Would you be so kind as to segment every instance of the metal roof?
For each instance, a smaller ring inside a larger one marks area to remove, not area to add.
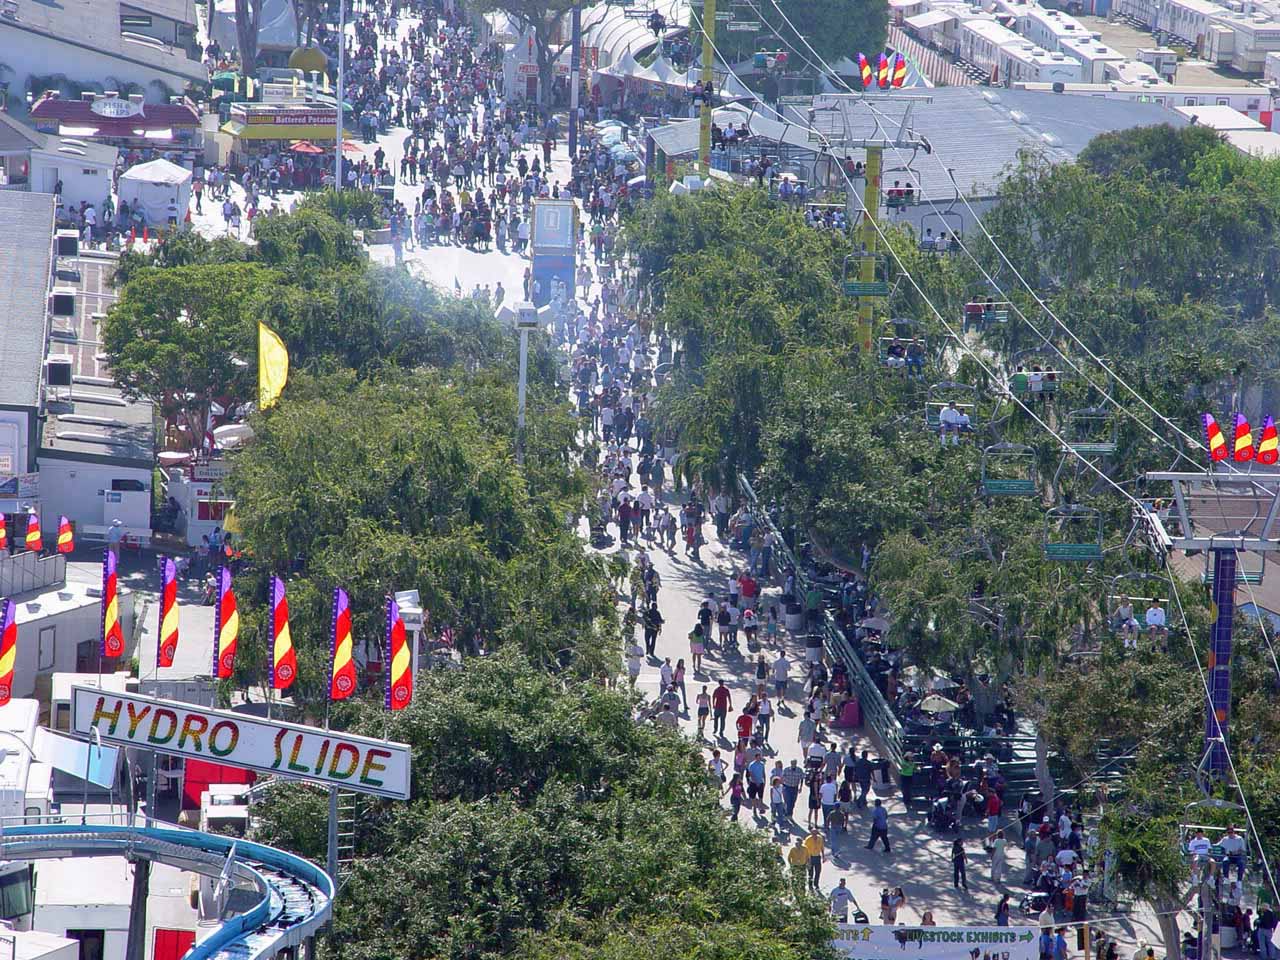
[[[52,266],[55,202],[54,195],[13,191],[0,191],[0,351],[5,359],[5,375],[0,378],[0,406],[38,409],[42,380],[48,317],[47,308]]]
[[[910,180],[925,197],[935,200],[951,199],[956,193],[946,168],[952,168],[960,189],[969,197],[992,196],[1010,166],[1016,163],[1020,149],[1039,148],[1056,162],[1074,159],[1094,137],[1106,133],[1157,124],[1186,125],[1186,119],[1158,104],[1099,98],[1067,102],[1063,93],[956,86],[929,90],[931,102],[915,99],[911,124],[915,133],[930,142],[935,155],[892,148],[885,151],[886,178]],[[871,139],[894,135],[911,99],[872,94],[845,105],[850,139]],[[861,157],[862,150],[852,150],[854,157]]]
[[[752,136],[775,142],[781,142],[805,150],[815,150],[804,128],[794,124],[767,117],[758,112],[752,112],[749,104],[716,108],[713,112],[713,122],[723,128],[731,123],[739,130],[746,128]],[[656,146],[669,156],[679,156],[695,152],[699,149],[700,122],[697,118],[669,123],[646,131],[653,139]]]

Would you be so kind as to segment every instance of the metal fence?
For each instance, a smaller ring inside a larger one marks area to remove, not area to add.
[[[904,732],[900,722],[865,667],[850,641],[836,625],[829,611],[824,611],[820,629],[825,648],[829,656],[845,665],[865,722],[875,731],[883,753],[900,769],[905,759]],[[738,481],[741,492],[751,505],[753,515],[765,525],[774,538],[775,549],[796,572],[797,585],[807,588],[809,579],[767,512],[760,506],[758,498],[749,481],[740,475]]]
[[[66,557],[62,554],[42,555],[29,551],[7,556],[0,556],[0,596],[10,597],[42,589],[65,581]]]

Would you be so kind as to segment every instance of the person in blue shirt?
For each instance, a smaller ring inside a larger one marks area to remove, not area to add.
[[[888,835],[888,816],[881,800],[877,798],[874,803],[872,828],[870,839],[865,849],[873,849],[877,840],[882,840],[886,854],[891,851]]]
[[[1065,936],[1065,928],[1061,927],[1056,930],[1053,942],[1053,960],[1067,960],[1068,956],[1068,951],[1067,942]]]

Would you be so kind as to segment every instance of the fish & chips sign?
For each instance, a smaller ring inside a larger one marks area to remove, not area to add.
[[[73,731],[88,736],[95,728],[102,740],[166,754],[200,759],[391,798],[408,799],[410,794],[410,761],[408,745],[357,736],[130,694],[119,694],[88,687],[72,687]]]

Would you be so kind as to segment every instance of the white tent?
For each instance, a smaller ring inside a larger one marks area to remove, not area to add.
[[[271,48],[285,50],[294,49],[297,37],[297,23],[292,0],[266,0],[260,19],[258,42],[260,50]],[[235,0],[215,0],[212,11],[212,21],[209,28],[211,36],[223,50],[238,50],[238,39],[235,14]]]
[[[167,222],[170,201],[176,203],[179,221],[185,217],[190,199],[192,175],[189,171],[162,158],[135,165],[120,176],[118,186],[119,201],[128,201],[131,209],[140,205],[148,223],[162,225]]]

